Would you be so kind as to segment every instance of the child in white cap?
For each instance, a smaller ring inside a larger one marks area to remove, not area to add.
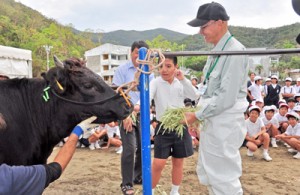
[[[273,108],[276,106],[265,106],[264,108],[264,112],[265,114],[262,120],[265,126],[267,131],[269,134],[271,138],[271,143],[272,147],[276,148],[278,147],[277,145],[275,136],[278,135],[279,131],[278,130],[279,124],[278,120],[274,117],[274,113],[276,112],[276,108]]]
[[[293,158],[298,159],[300,159],[300,123],[297,122],[300,120],[300,116],[295,112],[291,112],[285,115],[288,119],[289,125],[285,133],[281,134],[276,136],[277,139],[280,139],[292,147],[288,149],[288,152],[292,153],[296,153],[293,157]]]
[[[260,111],[261,111],[259,107],[257,106],[251,106],[249,109],[249,117],[246,121],[247,133],[243,145],[247,147],[248,148],[247,155],[248,156],[253,156],[253,154],[259,147],[263,145],[263,158],[267,161],[272,161],[272,159],[269,154],[268,151],[270,142],[270,138],[268,133],[266,132],[266,128],[263,122],[259,117]]]

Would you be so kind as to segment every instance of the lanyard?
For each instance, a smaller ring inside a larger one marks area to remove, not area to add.
[[[213,65],[211,66],[206,75],[205,78],[204,82],[203,82],[205,86],[207,80],[209,80],[209,77],[211,73],[215,67],[219,60],[220,56],[221,55],[218,55]],[[222,51],[223,51],[228,42],[233,36],[232,34],[226,41],[224,45],[221,50]]]

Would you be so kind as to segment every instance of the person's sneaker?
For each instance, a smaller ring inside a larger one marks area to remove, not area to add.
[[[276,142],[276,140],[272,140],[271,143],[271,144],[273,148],[277,148],[278,146]]]
[[[263,158],[267,161],[272,161],[272,159],[269,155],[268,153],[263,153]]]
[[[95,150],[95,145],[94,144],[90,144],[89,147],[90,150]]]
[[[288,151],[290,153],[297,153],[298,151],[292,148],[289,148]]]
[[[100,147],[99,142],[95,142],[95,149],[101,149],[101,145]]]
[[[253,156],[253,152],[248,149],[247,152],[247,156],[252,157]]]
[[[117,149],[116,153],[119,154],[121,154],[123,150],[123,147],[121,146]]]
[[[297,154],[293,156],[293,158],[298,159],[300,159],[300,152],[297,152]]]
[[[292,147],[286,143],[283,144],[288,148]]]

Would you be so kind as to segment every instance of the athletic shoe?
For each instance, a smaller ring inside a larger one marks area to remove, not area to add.
[[[288,148],[292,147],[286,143],[283,144]]]
[[[297,152],[297,154],[293,156],[293,158],[298,159],[300,159],[300,152]]]
[[[248,149],[247,152],[247,156],[251,157],[254,156],[253,152],[252,151]]]
[[[95,149],[101,149],[101,148],[99,144],[99,142],[95,142]]]
[[[268,153],[263,153],[263,158],[267,161],[272,161],[272,159],[269,155]]]
[[[89,145],[89,149],[91,150],[95,150],[95,147],[93,143]]]
[[[123,150],[123,147],[121,145],[116,152],[117,154],[121,154]]]
[[[289,148],[288,151],[290,153],[297,153],[298,151],[292,148]]]
[[[275,139],[271,141],[271,144],[273,148],[277,148],[278,146]]]

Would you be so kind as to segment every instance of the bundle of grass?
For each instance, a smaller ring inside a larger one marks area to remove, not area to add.
[[[197,121],[192,124],[188,124],[185,118],[184,113],[187,112],[194,112],[199,110],[199,107],[193,108],[195,107],[184,107],[182,108],[173,108],[167,109],[161,118],[161,125],[159,129],[158,128],[158,132],[160,131],[162,126],[164,126],[165,131],[161,133],[164,134],[166,130],[167,131],[171,132],[173,131],[177,132],[175,133],[182,138],[185,126],[185,125],[189,126],[192,125],[196,127],[197,127],[201,124],[199,123],[201,122]],[[180,123],[183,121],[186,121],[185,124]]]

